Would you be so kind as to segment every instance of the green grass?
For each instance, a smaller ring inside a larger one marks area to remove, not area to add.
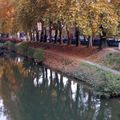
[[[42,62],[44,59],[44,51],[40,49],[36,49],[31,47],[26,43],[20,43],[22,44],[18,44],[17,47],[17,52],[22,54],[22,55],[36,59],[38,61]]]
[[[101,64],[102,64],[113,69],[120,71],[120,53],[116,52],[112,53],[107,54],[105,57],[103,57],[101,61],[100,60]]]
[[[44,54],[43,50],[39,49],[36,49],[34,53],[33,57],[39,61],[43,61],[44,59]]]
[[[101,96],[105,96],[109,97],[112,96],[116,96],[120,94],[120,75],[116,75],[110,72],[105,71],[92,65],[84,63],[81,63],[80,65],[80,69],[77,73],[77,76],[80,76],[80,79],[84,79],[84,81],[85,81],[93,86],[94,90],[95,90],[97,95]]]
[[[18,52],[24,55],[25,56],[29,55],[28,54],[29,49],[29,45],[27,43],[23,42],[24,43],[21,43],[16,46],[17,48],[17,52]]]

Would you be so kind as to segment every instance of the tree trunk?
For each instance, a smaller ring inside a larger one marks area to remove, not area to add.
[[[99,49],[103,49],[102,48],[103,41],[101,35],[100,38],[100,42]]]
[[[54,43],[56,44],[57,42],[58,30],[58,28],[56,28],[55,31],[55,39]]]
[[[30,30],[29,35],[30,37],[30,41],[33,41],[32,32]]]
[[[89,46],[92,47],[93,45],[93,37],[91,35],[90,40]]]
[[[52,23],[49,19],[49,41],[51,44],[52,40],[52,27],[51,29],[52,25]]]
[[[62,42],[62,24],[59,20],[58,22],[59,33],[60,45]]]
[[[33,40],[34,42],[36,37],[35,36],[35,30],[33,30]]]
[[[47,32],[45,27],[44,34],[44,42],[47,42]]]
[[[36,40],[39,41],[39,32],[40,31],[36,30]]]
[[[62,44],[62,29],[63,28],[59,29],[59,34],[60,44]]]
[[[99,49],[102,49],[102,47],[106,47],[107,45],[106,34],[107,34],[105,30],[103,28],[101,29],[102,31],[100,35],[100,44]]]
[[[71,43],[70,33],[68,29],[67,31],[67,35],[68,43],[66,44],[70,45]]]
[[[44,36],[44,31],[43,24],[42,22],[42,26],[41,35],[40,42],[43,42]]]
[[[106,38],[102,37],[101,36],[100,41],[99,49],[101,49],[107,46],[107,42]]]
[[[42,29],[41,34],[40,42],[43,42],[43,37],[44,33]]]
[[[77,26],[75,29],[75,32],[76,42],[76,46],[80,45],[79,44],[79,30]]]
[[[87,47],[88,48],[93,46],[93,37],[92,36],[88,36],[88,40]]]

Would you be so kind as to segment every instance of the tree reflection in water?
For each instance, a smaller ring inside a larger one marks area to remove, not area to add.
[[[41,66],[34,62],[23,58],[21,57],[12,57],[12,59],[1,58],[0,63],[1,68],[0,71],[1,75],[0,86],[0,102],[2,101],[2,105],[0,104],[0,120],[3,120],[2,117],[6,117],[5,120],[119,120],[120,114],[119,112],[120,104],[119,100],[115,99],[111,100],[101,100],[93,95],[92,91],[90,91],[89,87],[83,84],[84,83],[79,83],[68,78],[61,74],[51,70],[43,66]],[[3,111],[1,111],[1,106],[2,108]]]

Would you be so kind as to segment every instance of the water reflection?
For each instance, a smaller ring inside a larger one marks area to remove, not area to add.
[[[101,100],[97,98],[93,94],[88,87],[82,83],[78,83],[68,78],[63,75],[45,67],[41,66],[34,62],[23,58],[21,57],[12,56],[11,59],[7,57],[8,58],[5,57],[0,59],[0,65],[2,69],[0,69],[1,78],[0,83],[0,120],[119,120],[120,114],[119,110],[120,108],[120,101],[117,99],[106,101],[108,100]]]
[[[7,118],[5,114],[5,110],[4,106],[3,101],[0,96],[0,120],[7,120]]]

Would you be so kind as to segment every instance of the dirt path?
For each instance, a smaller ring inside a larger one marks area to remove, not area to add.
[[[110,72],[117,75],[120,75],[120,72],[118,71],[107,67],[96,63],[85,60],[82,60],[82,62],[87,64],[92,65],[98,68],[104,70],[102,71]]]

